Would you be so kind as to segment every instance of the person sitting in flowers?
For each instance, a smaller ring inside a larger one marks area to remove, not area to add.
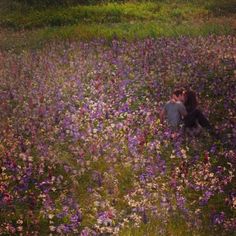
[[[185,107],[183,103],[185,98],[183,89],[177,89],[173,91],[171,99],[166,103],[160,114],[160,120],[162,124],[166,115],[168,124],[173,128],[176,128],[182,123],[183,119],[187,114],[186,108]]]
[[[184,92],[184,104],[187,111],[187,115],[184,118],[184,126],[187,133],[191,135],[197,135],[201,133],[202,128],[206,128],[209,132],[210,134],[214,135],[214,131],[210,123],[198,107],[197,108],[198,104],[197,97],[195,92],[190,90],[188,90]]]

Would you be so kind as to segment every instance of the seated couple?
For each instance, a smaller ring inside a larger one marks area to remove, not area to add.
[[[201,132],[202,128],[206,128],[210,133],[211,135],[212,131],[212,128],[208,120],[198,108],[197,105],[198,105],[197,98],[195,92],[188,90],[186,91],[182,89],[177,89],[172,93],[172,97],[171,98],[165,105],[160,114],[160,119],[162,123],[163,121],[165,116],[167,117],[167,121],[169,125],[175,129],[176,128],[182,124],[183,124],[186,132],[192,136],[197,135]]]

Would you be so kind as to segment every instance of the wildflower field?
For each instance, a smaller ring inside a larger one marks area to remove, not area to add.
[[[0,198],[0,235],[125,235],[235,235],[236,225],[236,184],[235,177],[236,155],[236,86],[235,73],[236,37],[230,36],[221,36],[136,39],[131,42],[124,40],[95,40],[88,42],[65,41],[61,42],[49,42],[39,49],[29,49],[19,52],[0,50],[0,56]],[[160,124],[159,115],[161,109],[176,86],[189,86],[198,93],[201,108],[219,133],[219,137],[212,137],[206,131],[198,138],[187,137],[181,130],[175,136],[165,124]]]

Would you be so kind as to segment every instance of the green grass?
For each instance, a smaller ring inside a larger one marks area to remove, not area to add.
[[[203,24],[190,25],[186,23],[177,25],[164,23],[160,24],[153,22],[148,22],[144,23],[135,23],[131,24],[127,23],[111,24],[80,24],[71,26],[57,27],[49,27],[36,30],[15,32],[6,30],[1,32],[0,43],[0,49],[13,49],[20,50],[26,48],[40,48],[47,42],[53,41],[70,40],[92,40],[101,38],[110,40],[115,37],[119,39],[133,40],[138,38],[141,39],[148,37],[156,38],[165,36],[168,37],[178,37],[182,35],[189,36],[206,36],[211,34],[224,35],[232,34],[234,31],[233,27],[229,24],[218,24],[214,22],[210,22]]]
[[[155,218],[150,218],[148,223],[146,224],[143,223],[139,228],[132,226],[128,226],[121,231],[119,235],[122,236],[151,236],[158,235],[179,236],[208,236],[215,235],[209,230],[210,231],[206,230],[205,231],[201,230],[190,230],[190,229],[186,222],[182,219],[180,215],[175,215],[169,219],[166,225],[166,227],[163,227],[163,223],[159,221]]]
[[[29,29],[50,26],[59,26],[72,25],[80,23],[95,23],[99,24],[108,23],[123,23],[133,21],[149,21],[166,22],[190,20],[200,16],[201,17],[207,17],[209,11],[201,7],[196,7],[191,4],[168,4],[147,2],[149,3],[133,3],[117,4],[111,3],[106,5],[94,6],[79,6],[64,8],[66,7],[53,8],[45,10],[41,10],[31,9],[27,11],[16,11],[3,13],[0,17],[0,26],[5,27],[9,27],[17,29]]]
[[[139,38],[154,37],[177,37],[181,35],[194,36],[203,36],[211,34],[235,34],[235,18],[232,16],[222,18],[213,14],[214,6],[212,3],[213,0],[207,1],[203,4],[196,4],[196,1],[175,1],[161,1],[140,3],[128,2],[121,4],[114,3],[92,6],[77,6],[50,8],[46,9],[30,8],[17,8],[7,9],[2,8],[0,11],[0,29],[1,33],[0,40],[0,48],[5,49],[22,49],[30,47],[33,48],[42,46],[45,42],[70,39],[71,40],[92,40],[96,38],[104,38],[109,40],[116,36],[117,38],[131,40]]]

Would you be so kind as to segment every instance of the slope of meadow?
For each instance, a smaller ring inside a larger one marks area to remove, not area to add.
[[[7,3],[0,5],[0,47],[4,49],[23,49],[29,47],[33,48],[42,46],[44,42],[69,39],[90,40],[101,38],[110,40],[115,37],[120,39],[124,39],[132,40],[138,38],[169,36],[174,37],[178,37],[181,35],[191,36],[224,35],[230,35],[235,34],[235,12],[236,6],[234,1],[230,0],[220,1],[216,0],[202,1],[182,1],[166,1],[110,3],[95,5],[79,5],[38,7],[31,7],[19,4],[16,5]]]
[[[234,235],[236,224],[235,211],[236,203],[235,180],[235,166],[236,162],[235,143],[236,136],[235,121],[236,90],[235,79],[235,48],[236,38],[232,36],[210,36],[197,38],[186,37],[137,40],[132,42],[115,40],[109,42],[102,40],[87,42],[69,41],[48,43],[40,50],[25,50],[20,53],[0,51],[0,108],[1,112],[0,135],[0,235],[50,235],[147,235]],[[160,124],[159,111],[175,86],[189,86],[199,94],[201,108],[221,135],[218,139],[205,132],[198,138],[187,137],[181,131],[176,135],[164,124]]]
[[[0,210],[0,235],[79,235],[83,236],[110,235],[133,236],[174,235],[187,236],[236,235],[236,181],[235,177],[236,157],[236,95],[235,4],[233,0],[185,1],[166,1],[110,3],[94,5],[28,6],[19,1],[9,1],[1,0],[0,5]],[[182,129],[175,133],[159,121],[159,113],[174,88],[183,86],[195,90],[199,96],[200,106],[203,112],[209,119],[219,135],[215,137],[205,131],[198,137],[191,137],[185,134]]]

